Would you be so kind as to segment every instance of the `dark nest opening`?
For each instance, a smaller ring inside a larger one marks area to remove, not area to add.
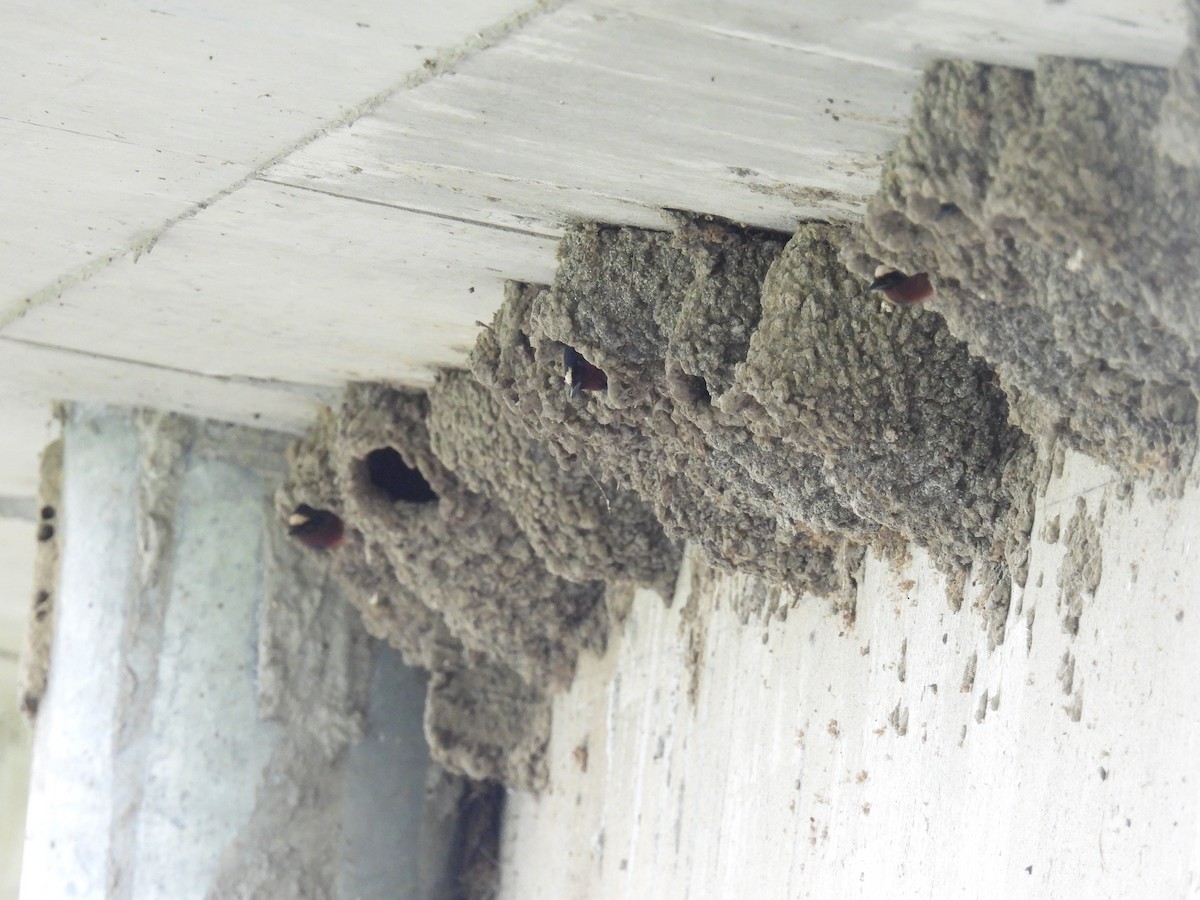
[[[423,504],[437,502],[438,496],[423,475],[416,469],[407,465],[398,451],[390,447],[384,447],[370,451],[366,458],[367,471],[371,484],[384,493],[392,500],[415,504]]]

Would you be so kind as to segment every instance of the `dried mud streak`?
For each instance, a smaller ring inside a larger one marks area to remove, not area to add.
[[[1081,497],[1076,499],[1076,509],[1066,527],[1064,542],[1066,553],[1057,575],[1057,582],[1060,590],[1058,609],[1062,619],[1063,630],[1070,635],[1077,635],[1084,606],[1084,594],[1091,596],[1096,593],[1102,574],[1102,544],[1098,520],[1088,514],[1086,501]]]
[[[986,718],[988,707],[989,693],[986,688],[980,696],[977,704],[974,718],[977,724],[982,724]]]
[[[1075,658],[1069,649],[1064,652],[1060,662],[1056,675],[1060,683],[1063,693],[1067,695],[1071,694],[1074,688]]]
[[[21,712],[31,725],[35,723],[42,698],[46,691],[52,658],[52,648],[59,581],[59,563],[62,545],[62,519],[63,440],[59,437],[43,450],[40,461],[37,501],[36,537],[37,541],[34,562],[33,594],[18,663],[18,695]]]
[[[963,693],[970,693],[973,689],[977,671],[978,659],[978,653],[974,652],[967,660],[964,670],[960,690]]]
[[[753,623],[766,625],[774,620],[786,621],[791,599],[779,585],[752,575],[739,575],[725,576],[730,579],[730,588],[728,598],[729,607],[743,626]]]
[[[687,673],[687,695],[689,706],[693,711],[697,708],[705,665],[707,645],[708,623],[711,614],[710,595],[699,589],[697,582],[702,584],[705,579],[702,575],[697,578],[696,568],[703,567],[703,562],[696,559],[693,563],[694,580],[686,600],[679,612],[679,636],[684,649],[684,662]]]
[[[68,290],[85,283],[104,272],[112,265],[128,257],[136,264],[142,255],[150,253],[161,238],[177,226],[189,222],[209,208],[259,180],[279,184],[266,176],[274,167],[333,131],[348,127],[377,110],[398,95],[440,77],[473,56],[488,49],[537,18],[551,13],[564,4],[566,0],[536,0],[498,21],[475,31],[457,46],[430,54],[419,68],[406,74],[394,84],[345,109],[340,109],[337,115],[287,143],[269,158],[255,163],[252,169],[206,198],[190,202],[182,211],[158,224],[137,232],[120,246],[75,267],[25,298],[23,303],[11,304],[8,309],[0,310],[0,330],[6,327],[43,303],[56,299]],[[419,210],[422,214],[429,215],[429,210]]]
[[[511,513],[548,569],[558,576],[579,583],[602,581],[646,585],[669,597],[680,560],[676,546],[667,539],[649,507],[633,492],[620,489],[614,484],[601,485],[582,462],[556,459],[542,443],[534,439],[519,419],[489,390],[478,383],[469,372],[442,372],[430,392],[429,428],[431,447],[443,463],[473,491],[496,499]]]
[[[1178,471],[1195,451],[1196,372],[1200,371],[1200,309],[1193,301],[1200,266],[1200,171],[1184,167],[1159,152],[1157,116],[1167,92],[1167,74],[1157,69],[1047,58],[1032,72],[961,62],[937,62],[927,70],[908,133],[887,164],[881,188],[846,251],[850,267],[867,276],[878,262],[931,273],[938,293],[929,305],[944,315],[951,330],[994,366],[1013,402],[1014,420],[1036,438],[1065,433],[1074,446],[1130,474]],[[1186,58],[1167,106],[1175,122],[1195,85],[1194,49]]]
[[[1007,630],[1007,622],[1013,594],[1013,577],[1007,564],[984,566],[981,574],[986,580],[983,588],[975,601],[974,606],[981,614],[987,627],[989,652],[1004,642]],[[1027,560],[1027,550],[1025,548],[1022,560]]]

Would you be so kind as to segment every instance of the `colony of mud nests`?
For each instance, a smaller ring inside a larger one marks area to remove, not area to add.
[[[1194,453],[1200,311],[1191,294],[1200,274],[1200,155],[1179,136],[1196,117],[1194,60],[1175,73],[1051,59],[1031,72],[964,63],[931,66],[916,100],[913,127],[886,165],[882,187],[856,227],[808,223],[788,237],[696,218],[670,233],[594,225],[567,231],[552,286],[509,284],[504,306],[480,335],[466,372],[445,372],[428,393],[357,385],[292,453],[292,479],[279,494],[281,514],[302,502],[340,514],[348,537],[330,561],[371,631],[431,673],[426,729],[436,759],[456,771],[535,789],[544,782],[550,692],[569,683],[579,653],[603,648],[609,623],[605,590],[645,585],[669,596],[683,544],[690,541],[714,565],[752,572],[795,593],[823,595],[852,616],[855,573],[864,551],[916,544],[949,574],[984,561],[995,574],[992,631],[1001,640],[1008,585],[1025,580],[1034,481],[1051,441],[1064,441],[1123,472],[1169,480]],[[894,307],[863,291],[878,264],[930,275],[936,295],[921,307]],[[575,353],[603,375],[576,393],[564,385],[564,364]]]
[[[933,303],[951,330],[994,367],[1013,403],[1015,421],[1032,434],[1060,433],[1076,447],[1130,475],[1178,471],[1194,451],[1197,373],[1200,369],[1200,306],[1194,299],[1200,267],[1200,159],[1178,146],[1180,109],[1197,110],[1177,95],[1195,92],[1195,79],[1178,74],[1176,92],[1164,71],[1049,58],[1032,72],[967,63],[942,63],[932,67],[917,98],[912,126],[886,168],[882,184],[846,255],[853,269],[865,275],[880,261],[934,272],[939,287]]]

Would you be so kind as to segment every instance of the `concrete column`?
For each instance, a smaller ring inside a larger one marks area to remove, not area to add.
[[[364,900],[403,900],[453,896],[452,862],[459,804],[465,785],[463,780],[429,765],[429,755],[423,732],[412,724],[421,720],[425,704],[426,674],[404,665],[398,652],[380,643],[370,690],[370,717],[366,736],[349,751],[342,830],[342,866],[339,876],[340,897]],[[425,783],[414,777],[397,777],[397,773],[427,773]],[[396,815],[397,810],[413,810],[419,814],[406,817]]]
[[[26,805],[28,795],[31,752],[31,733],[14,702],[0,703],[0,812],[0,897],[16,897],[18,892]],[[17,681],[17,665],[9,650],[0,655],[0,684],[11,686]]]
[[[415,852],[396,849],[420,836],[429,763],[421,735],[421,679],[387,661],[372,684],[373,648],[353,609],[341,599],[321,558],[290,543],[275,520],[270,498],[281,478],[286,436],[155,414],[75,406],[65,424],[61,577],[48,687],[38,716],[21,897],[337,897],[340,882],[353,897],[406,896]],[[379,835],[396,835],[387,859],[379,859]],[[368,703],[380,710],[383,727],[371,724]],[[366,732],[373,741],[349,751]]]

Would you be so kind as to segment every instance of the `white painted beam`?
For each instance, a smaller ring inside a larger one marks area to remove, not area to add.
[[[0,46],[6,62],[0,81],[0,206],[10,213],[4,240],[0,242],[0,321],[20,312],[25,300],[92,272],[98,260],[131,252],[176,216],[186,215],[264,165],[359,112],[424,71],[424,63],[519,15],[526,6],[513,0],[456,0],[440,5],[359,3],[330,5],[317,2],[207,3],[202,6],[170,1],[163,3],[74,2],[52,8],[30,2],[5,6]]]
[[[123,258],[61,298],[34,309],[3,331],[13,339],[207,375],[214,390],[218,379],[251,379],[334,388],[349,380],[383,379],[430,380],[435,367],[459,363],[472,345],[479,326],[500,303],[507,277],[547,281],[553,276],[556,241],[542,234],[477,224],[255,181],[198,217],[175,227],[137,261]],[[173,408],[168,391],[153,399],[160,405]]]
[[[1183,4],[1169,0],[1117,6],[1109,0],[1048,6],[1028,0],[995,0],[969,7],[930,0],[904,5],[855,0],[833,6],[760,0],[733,4],[583,0],[562,4],[459,0],[451,8],[279,4],[262,6],[74,4],[68,13],[25,4],[6,10],[0,45],[9,63],[0,75],[0,204],[15,213],[0,246],[2,336],[39,348],[0,345],[10,364],[0,391],[0,413],[19,435],[35,432],[43,401],[63,397],[149,405],[286,429],[301,427],[322,391],[360,377],[426,383],[435,367],[462,363],[477,326],[499,304],[501,279],[550,280],[554,239],[567,222],[590,218],[662,228],[664,206],[708,212],[783,230],[808,217],[854,217],[874,188],[881,160],[905,127],[910,92],[925,61],[948,53],[1029,65],[1039,52],[1060,52],[1169,64],[1184,44]],[[16,494],[30,485],[38,443],[8,438],[28,460],[0,489]]]

